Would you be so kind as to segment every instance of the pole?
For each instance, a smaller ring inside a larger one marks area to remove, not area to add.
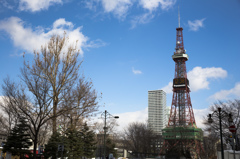
[[[236,159],[235,154],[235,140],[236,136],[235,138],[236,134],[234,132],[233,135],[233,145],[234,143],[233,147],[234,151],[233,149],[234,155],[234,159]]]
[[[63,159],[63,155],[64,145],[64,139],[62,135],[62,146],[61,155],[61,159]]]
[[[221,108],[218,108],[219,113],[219,117],[220,131],[221,145],[221,153],[222,159],[224,159],[224,155],[223,144],[222,133],[222,129],[221,116]]]
[[[58,150],[57,148],[56,155],[56,159],[58,159]]]
[[[108,110],[105,110],[104,115],[104,129],[103,127],[104,131],[104,159],[106,158],[106,136],[107,128],[106,124],[107,114],[109,118],[112,117],[116,119],[120,118],[118,117],[120,116],[113,116],[106,111]],[[102,112],[102,114],[101,117],[103,114]]]
[[[61,159],[63,159],[63,145],[62,143],[62,148],[61,155]]]
[[[104,159],[106,158],[106,120],[107,116],[107,112],[105,109],[105,116],[104,120],[105,118],[104,123]]]

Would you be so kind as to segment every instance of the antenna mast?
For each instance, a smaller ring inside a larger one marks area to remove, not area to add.
[[[179,4],[178,6],[178,17],[179,27],[180,29],[180,13]]]

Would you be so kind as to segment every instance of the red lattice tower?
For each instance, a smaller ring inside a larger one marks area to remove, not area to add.
[[[173,81],[173,93],[172,102],[168,124],[168,126],[162,130],[162,133],[164,141],[163,145],[160,151],[160,155],[169,155],[173,154],[178,155],[183,155],[190,154],[192,159],[199,159],[200,155],[204,152],[202,146],[202,136],[203,134],[201,129],[197,128],[195,120],[191,102],[190,95],[189,81],[187,77],[186,62],[188,60],[188,56],[184,48],[183,37],[183,28],[179,26],[176,30],[177,30],[176,41],[176,46],[174,54],[172,57],[175,63],[175,73]]]
[[[177,30],[176,41],[176,46],[174,54],[172,57],[175,62],[175,76],[173,80],[173,93],[172,102],[168,126],[190,126],[196,125],[193,111],[191,102],[190,95],[189,81],[187,77],[186,64],[187,59],[188,61],[188,56],[184,50],[183,35],[182,31],[183,29],[184,28],[180,27],[175,30]]]

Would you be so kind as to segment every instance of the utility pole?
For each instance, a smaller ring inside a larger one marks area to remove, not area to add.
[[[107,129],[106,124],[107,112],[105,109],[104,116],[104,129],[103,127],[104,131],[104,159],[106,158],[106,133]]]
[[[229,124],[233,122],[232,115],[231,113],[229,114],[223,110],[219,107],[217,111],[215,111],[211,114],[208,115],[209,119],[208,117],[208,123],[211,123],[209,124],[213,123],[213,122],[212,116],[214,116],[218,118],[219,118],[220,136],[221,142],[221,159],[224,159],[224,151],[223,146],[222,131],[222,117],[227,116],[228,116],[228,120]]]
[[[104,117],[104,128],[103,126],[104,132],[104,159],[106,158],[106,134],[108,127],[107,129],[106,122],[107,118],[113,118],[117,119],[120,117],[118,116],[114,116],[107,112],[107,110],[105,110],[102,114],[101,116]]]
[[[222,133],[222,129],[221,116],[221,108],[218,108],[219,114],[219,119],[220,131],[221,145],[221,153],[222,159],[224,159],[224,153],[223,144]]]

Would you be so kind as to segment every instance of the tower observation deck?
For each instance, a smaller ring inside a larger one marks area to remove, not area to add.
[[[170,114],[167,127],[162,130],[163,134],[164,142],[163,146],[160,151],[160,155],[164,155],[168,158],[174,158],[174,156],[181,156],[190,157],[193,159],[200,159],[201,153],[203,151],[202,146],[202,136],[203,134],[201,129],[197,128],[193,111],[190,96],[190,92],[189,81],[187,77],[186,62],[189,58],[184,48],[183,37],[183,28],[179,26],[176,30],[176,46],[174,54],[173,53],[172,58],[175,63],[175,72],[173,82],[173,93]]]

